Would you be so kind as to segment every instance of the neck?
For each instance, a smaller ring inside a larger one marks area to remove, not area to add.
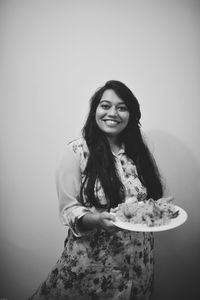
[[[108,141],[110,145],[111,151],[114,153],[118,153],[119,150],[121,146],[118,138],[116,137],[107,137]]]

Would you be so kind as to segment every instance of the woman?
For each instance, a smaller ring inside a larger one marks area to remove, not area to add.
[[[129,88],[121,82],[110,80],[91,97],[90,111],[82,133],[82,137],[68,144],[65,155],[60,164],[57,171],[57,187],[61,220],[68,230],[64,251],[61,257],[47,279],[30,299],[88,300],[101,299],[149,299],[152,291],[154,258],[153,253],[153,233],[143,233],[120,230],[113,224],[114,216],[108,212],[129,197],[137,197],[139,202],[148,198],[158,199],[162,197],[163,189],[156,164],[142,138],[140,130],[140,119],[141,115],[138,101]]]

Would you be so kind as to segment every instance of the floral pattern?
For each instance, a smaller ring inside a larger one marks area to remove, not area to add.
[[[121,299],[126,300],[133,299],[148,300],[151,294],[153,279],[153,268],[154,262],[153,249],[154,239],[152,233],[131,232],[122,230],[115,233],[110,233],[104,230],[94,230],[85,235],[79,236],[74,235],[72,230],[69,229],[68,235],[65,241],[64,251],[55,266],[46,279],[33,296],[29,300],[92,300],[100,300],[104,299],[117,300]],[[117,169],[126,190],[126,197],[135,196],[141,201],[146,197],[146,190],[140,181],[138,177],[135,165],[126,155],[124,149],[121,149],[119,153],[115,156]],[[82,182],[84,179],[83,172],[87,162],[88,154],[88,150],[85,142],[82,138],[72,142],[69,146],[75,155],[79,158]],[[105,203],[105,196],[99,182],[97,181],[95,190],[102,202]],[[75,226],[73,218],[69,227]],[[91,206],[86,203],[87,210]]]

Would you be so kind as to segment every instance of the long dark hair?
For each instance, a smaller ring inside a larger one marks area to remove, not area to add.
[[[105,90],[111,89],[116,93],[118,97],[124,101],[129,112],[129,120],[125,129],[119,135],[120,143],[124,144],[126,155],[135,163],[139,178],[147,190],[147,197],[155,199],[162,197],[163,193],[162,185],[158,169],[154,159],[143,139],[140,129],[140,120],[141,116],[140,107],[138,101],[130,89],[122,82],[114,80],[110,80],[102,87],[95,92],[90,101],[90,110],[85,124],[82,131],[83,137],[85,138],[89,151],[88,161],[84,172],[85,174],[85,180],[82,187],[82,190],[91,204],[97,207],[102,207],[94,192],[96,179],[98,179],[102,186],[108,202],[107,207],[108,209],[116,206],[123,201],[124,195],[124,187],[117,173],[115,165],[115,159],[111,151],[110,146],[105,134],[101,131],[96,122],[95,116],[97,107]]]

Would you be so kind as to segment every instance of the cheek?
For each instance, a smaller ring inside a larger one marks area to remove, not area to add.
[[[106,113],[105,112],[105,111],[100,108],[97,107],[95,117],[97,122],[97,120],[99,120],[104,117]]]
[[[101,120],[103,115],[101,109],[98,109],[98,107],[95,114],[95,118],[97,125],[101,126],[99,125],[101,125]]]
[[[98,119],[100,118],[100,113],[98,107],[95,114],[96,123],[97,121],[98,123]]]
[[[124,123],[127,125],[128,123],[130,114],[129,113],[125,113],[127,114],[123,116]]]

